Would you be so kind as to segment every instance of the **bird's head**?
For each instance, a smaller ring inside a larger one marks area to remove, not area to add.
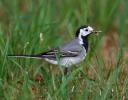
[[[97,31],[90,27],[90,26],[85,25],[80,27],[79,27],[76,33],[76,37],[86,37],[90,35],[92,33],[98,34],[99,33],[103,31]]]
[[[87,41],[86,37],[87,37],[92,33],[98,34],[99,32],[103,32],[101,31],[92,30],[94,29],[89,26],[85,25],[83,26],[82,26],[79,28],[78,29],[76,33],[76,37],[79,38],[80,42],[79,40],[80,44],[84,45],[82,44],[87,43]]]

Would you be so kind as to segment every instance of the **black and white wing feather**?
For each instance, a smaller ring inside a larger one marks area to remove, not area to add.
[[[38,54],[39,57],[46,58],[56,58],[56,55],[59,54],[60,54],[60,56],[61,58],[66,57],[74,57],[78,56],[78,55],[81,51],[82,50],[77,50],[69,51],[71,50],[63,51],[59,49],[61,48],[57,48],[53,49],[49,51]]]
[[[79,43],[78,38],[77,40],[76,38],[72,40],[65,45],[62,46],[58,48],[56,48],[46,52],[38,54],[38,56],[42,56],[44,58],[56,58],[56,54],[60,54],[60,56],[61,58],[66,57],[75,57],[79,55],[79,54],[85,50]]]

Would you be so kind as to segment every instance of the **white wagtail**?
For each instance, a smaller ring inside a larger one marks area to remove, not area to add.
[[[56,65],[58,64],[58,60],[56,58],[56,53],[57,55],[59,51],[60,61],[61,66],[65,67],[65,72],[63,73],[67,74],[68,68],[73,65],[75,65],[84,60],[85,57],[87,53],[88,47],[88,42],[87,38],[91,33],[95,33],[96,34],[102,31],[97,31],[90,27],[90,26],[85,25],[78,28],[78,30],[76,32],[76,37],[70,41],[66,44],[60,47],[56,48],[53,49],[46,52],[41,53],[36,55],[8,55],[8,57],[18,57],[31,58],[35,58],[42,59],[46,60],[46,61]]]

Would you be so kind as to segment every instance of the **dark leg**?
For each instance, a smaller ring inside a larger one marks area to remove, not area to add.
[[[68,70],[68,68],[65,68],[64,73],[65,76],[67,76]]]

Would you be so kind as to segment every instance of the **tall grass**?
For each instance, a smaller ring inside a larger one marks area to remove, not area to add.
[[[124,100],[128,98],[127,85],[128,85],[127,70],[128,61],[125,57],[127,54],[128,47],[127,44],[127,22],[128,10],[127,1],[123,0],[113,0],[115,1],[107,0],[78,0],[80,1],[68,0],[63,1],[55,0],[57,1],[49,0],[40,0],[36,1],[26,0],[22,1],[22,0],[13,1],[7,0],[1,0],[0,3],[1,12],[0,13],[0,49],[1,53],[0,60],[0,98],[3,100],[40,100],[44,99],[49,100],[86,100],[101,100],[99,99],[106,100],[120,100],[118,99]],[[97,37],[92,34],[89,38],[89,50],[86,59],[77,66],[71,67],[68,76],[65,77],[63,74],[63,68],[59,66],[52,65],[42,60],[33,59],[15,58],[7,58],[6,55],[9,54],[37,54],[50,49],[64,44],[75,36],[76,29],[83,24],[89,25],[95,29],[104,31]],[[112,41],[110,44],[114,42],[116,49],[113,50],[108,44],[107,50],[111,53],[108,59],[105,59],[102,48],[103,41],[109,37],[114,34],[119,38]],[[40,36],[41,32],[43,34],[41,38]]]

